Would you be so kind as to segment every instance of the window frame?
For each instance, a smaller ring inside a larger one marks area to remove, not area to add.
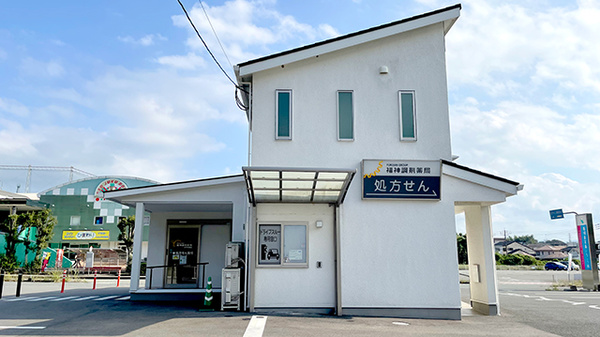
[[[276,89],[275,92],[275,140],[291,140],[293,135],[293,94],[291,89]],[[289,93],[288,118],[288,126],[289,136],[279,136],[279,103],[280,93]]]
[[[355,110],[354,106],[355,106],[353,90],[338,90],[336,93],[336,118],[337,140],[340,141],[354,141],[355,137],[355,122],[354,124],[355,116]],[[352,138],[342,138],[340,132],[341,134],[340,125],[340,93],[351,93],[351,111],[352,133]]]
[[[70,227],[74,227],[81,226],[81,216],[79,215],[73,215],[70,217],[70,221],[69,225]],[[78,223],[76,224],[74,223],[74,219],[78,219]]]
[[[415,90],[399,90],[398,93],[399,117],[400,135],[400,141],[417,141],[417,120],[416,113],[417,115],[416,108],[416,94]],[[402,94],[412,94],[412,122],[414,137],[405,137],[404,134],[403,116],[402,99]]]
[[[256,255],[257,257],[255,267],[257,268],[309,268],[309,226],[308,222],[292,222],[270,221],[267,222],[261,222],[256,224]],[[261,264],[260,255],[260,226],[280,226],[281,230],[280,235],[279,249],[280,259],[279,263],[267,264]],[[304,238],[305,242],[305,262],[284,262],[285,231],[286,227],[290,227],[292,226],[304,226],[305,230],[304,232],[305,236]]]

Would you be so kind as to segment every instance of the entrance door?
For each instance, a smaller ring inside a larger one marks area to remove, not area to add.
[[[169,231],[168,251],[167,260],[167,270],[165,283],[166,287],[170,287],[185,288],[189,287],[196,288],[198,284],[198,247],[200,232],[200,226],[190,226],[180,227],[170,226]]]

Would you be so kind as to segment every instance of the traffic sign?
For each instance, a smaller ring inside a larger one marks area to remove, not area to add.
[[[563,219],[564,217],[563,210],[561,209],[556,209],[554,210],[550,210],[550,217],[552,220],[559,219]]]

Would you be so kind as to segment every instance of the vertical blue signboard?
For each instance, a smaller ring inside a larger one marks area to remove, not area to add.
[[[441,161],[396,161],[374,160],[363,160],[362,166],[363,180],[363,199],[375,199],[379,198],[390,199],[419,199],[440,200]]]
[[[576,217],[578,238],[579,240],[579,245],[581,261],[581,270],[592,270],[592,266],[591,251],[588,228],[587,218],[586,214],[578,214]]]

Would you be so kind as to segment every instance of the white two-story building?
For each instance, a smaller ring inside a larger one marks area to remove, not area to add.
[[[460,15],[460,4],[428,13],[239,64],[234,68],[247,109],[250,137],[249,162],[238,175],[155,186],[107,193],[108,198],[151,212],[148,265],[155,270],[143,289],[139,289],[137,270],[133,268],[131,296],[163,292],[177,297],[177,289],[195,284],[201,291],[206,277],[212,275],[218,292],[226,242],[231,241],[244,243],[244,309],[255,312],[288,311],[313,311],[349,315],[366,315],[423,318],[460,319],[461,306],[457,256],[455,214],[465,212],[471,277],[471,303],[478,312],[498,314],[491,207],[518,193],[520,184],[453,163],[450,135],[444,38]],[[204,274],[191,267],[186,278],[173,278],[166,268],[184,255],[195,264],[207,262]],[[177,243],[189,251],[174,260]],[[182,238],[194,238],[183,245]]]

